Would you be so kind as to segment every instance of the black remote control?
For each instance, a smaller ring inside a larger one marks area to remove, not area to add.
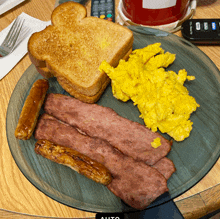
[[[71,0],[73,1],[79,3],[83,5],[85,5],[88,0]],[[58,4],[61,4],[65,2],[70,1],[70,0],[59,0]]]
[[[182,24],[181,33],[182,31],[182,36],[191,42],[195,44],[220,44],[220,19],[192,19],[186,21]]]
[[[91,16],[92,16],[104,19],[115,22],[115,1],[113,0],[92,0],[91,3]]]

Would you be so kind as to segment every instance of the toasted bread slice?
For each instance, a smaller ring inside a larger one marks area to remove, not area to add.
[[[71,1],[62,4],[55,8],[51,17],[52,25],[46,27],[43,31],[35,33],[29,38],[28,47],[29,57],[38,70],[46,72],[46,77],[56,76],[61,85],[68,92],[73,91],[75,92],[69,93],[74,96],[75,93],[89,97],[93,97],[102,93],[109,82],[109,78],[105,73],[98,70],[99,66],[104,59],[113,66],[117,66],[119,60],[124,58],[131,51],[133,42],[133,34],[129,29],[118,24],[102,19],[94,17],[86,17],[87,13],[85,7],[80,4]]]
[[[80,100],[84,102],[90,103],[94,103],[98,101],[101,96],[103,92],[106,88],[110,81],[110,80],[108,77],[105,83],[103,83],[102,87],[96,95],[90,96],[85,95],[80,93],[73,89],[73,88],[69,82],[65,79],[61,77],[57,77],[57,80],[62,87],[70,94]],[[38,72],[43,76],[47,78],[53,77],[53,75],[47,67],[40,68],[40,67],[35,66]],[[130,54],[132,51],[132,49],[130,49],[123,59],[126,60],[128,59]]]

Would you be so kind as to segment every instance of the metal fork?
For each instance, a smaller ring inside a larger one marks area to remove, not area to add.
[[[0,56],[4,57],[5,56],[12,52],[17,45],[16,44],[16,43],[21,32],[22,27],[24,22],[24,19],[17,17],[9,31],[5,39],[1,45],[0,46]],[[21,40],[20,41],[21,43]]]

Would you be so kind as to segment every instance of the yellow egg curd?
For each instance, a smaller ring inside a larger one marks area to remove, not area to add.
[[[190,96],[187,88],[183,85],[186,80],[194,80],[195,76],[188,76],[185,69],[179,70],[178,74],[173,71],[167,71],[164,69],[174,62],[175,58],[175,54],[172,54],[163,50],[160,43],[155,43],[144,48],[135,50],[130,54],[128,61],[120,60],[119,64],[115,69],[105,61],[102,62],[99,68],[100,71],[104,71],[111,78],[112,89],[114,97],[125,102],[131,99],[138,108],[145,123],[148,128],[155,132],[159,129],[163,133],[167,133],[177,141],[182,141],[189,136],[192,129],[193,122],[189,121],[190,116],[199,106],[194,97]]]

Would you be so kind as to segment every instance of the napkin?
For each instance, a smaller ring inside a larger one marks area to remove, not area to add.
[[[3,2],[5,3],[1,3],[4,1],[2,0],[0,0],[0,15],[4,13],[17,5],[23,2],[24,1],[26,0],[8,0]]]
[[[30,28],[31,31],[29,33],[26,37],[16,48],[12,53],[4,57],[0,57],[0,80],[11,71],[11,70],[24,56],[27,52],[27,47],[28,41],[30,37],[34,32],[38,32],[42,30],[47,26],[51,24],[51,21],[42,21],[33,17],[32,17],[27,14],[23,12],[18,16],[25,19],[24,26]],[[14,21],[10,24],[10,25],[0,32],[0,45],[4,40],[6,36]]]

